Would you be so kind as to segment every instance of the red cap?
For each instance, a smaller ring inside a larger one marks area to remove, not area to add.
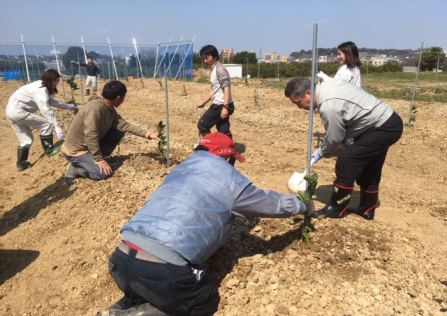
[[[241,162],[245,162],[246,158],[242,155],[236,152],[234,143],[231,138],[224,134],[216,132],[217,133],[211,133],[206,135],[200,140],[199,145],[206,146],[209,150],[209,152],[215,155],[223,157],[232,156]]]

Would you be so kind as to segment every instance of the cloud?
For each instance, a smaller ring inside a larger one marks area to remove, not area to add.
[[[50,52],[51,55],[54,55],[55,54],[55,50],[53,48]],[[56,49],[57,54],[61,54],[61,52],[57,50]]]

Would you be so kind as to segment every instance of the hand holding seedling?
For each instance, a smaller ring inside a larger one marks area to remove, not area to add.
[[[302,231],[302,239],[306,242],[310,241],[310,237],[308,233],[312,231],[311,219],[312,215],[315,211],[313,202],[312,197],[316,188],[318,180],[318,174],[316,173],[313,175],[306,174],[304,178],[308,183],[306,191],[298,191],[299,198],[303,201],[306,206],[306,212],[304,216],[304,221]]]

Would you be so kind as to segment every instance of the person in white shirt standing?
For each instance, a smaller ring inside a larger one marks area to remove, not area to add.
[[[22,171],[28,168],[32,164],[27,161],[29,153],[29,149],[32,144],[34,139],[31,128],[33,128],[41,131],[40,140],[47,156],[52,156],[58,153],[62,148],[53,146],[53,139],[52,128],[55,127],[58,139],[63,140],[65,136],[59,125],[52,106],[63,109],[74,110],[78,110],[75,105],[62,104],[51,96],[57,93],[56,87],[60,80],[60,75],[55,69],[49,69],[44,72],[39,80],[21,87],[10,97],[6,110],[6,116],[20,142],[18,149],[17,170]],[[35,114],[38,110],[41,112],[42,116]]]
[[[230,75],[227,69],[219,60],[219,54],[217,49],[212,45],[206,45],[200,49],[200,54],[206,64],[211,70],[211,88],[206,98],[196,106],[199,108],[203,108],[211,99],[212,103],[210,107],[201,118],[198,124],[198,128],[202,136],[204,136],[211,133],[211,129],[215,124],[218,131],[232,138],[230,127],[229,117],[234,111],[234,104],[232,99]]]
[[[334,79],[341,79],[349,82],[357,86],[361,86],[361,76],[360,71],[361,61],[360,61],[358,49],[355,43],[349,41],[343,43],[338,46],[338,58],[339,62],[342,66],[338,69],[336,75],[335,73]],[[326,81],[332,79],[322,72],[317,73],[317,75],[322,81]]]

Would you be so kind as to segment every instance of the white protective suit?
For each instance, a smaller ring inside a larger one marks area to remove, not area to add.
[[[6,116],[20,142],[19,146],[29,148],[34,140],[31,129],[32,128],[40,130],[42,136],[47,136],[52,134],[52,127],[55,127],[58,139],[64,139],[65,136],[57,121],[55,114],[51,106],[57,107],[63,109],[75,110],[77,107],[73,105],[62,104],[52,97],[49,93],[46,87],[42,85],[42,81],[39,80],[21,87],[10,97],[6,110]],[[43,116],[35,114],[39,110]]]

